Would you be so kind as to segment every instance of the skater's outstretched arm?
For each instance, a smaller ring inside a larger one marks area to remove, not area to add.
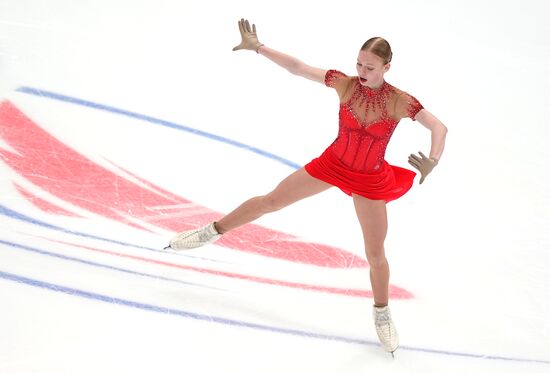
[[[255,51],[269,59],[278,65],[284,68],[293,74],[299,76],[324,84],[327,70],[310,66],[298,59],[268,47],[259,42],[256,32],[256,28],[253,23],[251,27],[249,21],[242,18],[239,22],[239,28],[242,40],[240,44],[232,49],[233,51],[242,50],[242,49]]]

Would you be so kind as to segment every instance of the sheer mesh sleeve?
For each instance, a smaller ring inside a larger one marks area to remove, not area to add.
[[[327,70],[325,77],[325,85],[329,87],[334,88],[337,92],[341,100],[345,97],[346,94],[349,90],[352,80],[352,79],[345,74],[339,71],[335,70]]]
[[[404,92],[399,96],[399,97],[396,103],[396,112],[399,118],[404,118],[408,117],[415,121],[415,116],[424,108],[420,102],[414,97]]]
[[[336,88],[337,85],[347,78],[347,75],[339,71],[335,70],[329,70],[326,72],[325,79],[325,85],[332,88]]]

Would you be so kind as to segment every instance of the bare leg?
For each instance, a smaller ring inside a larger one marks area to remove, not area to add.
[[[279,184],[274,190],[266,195],[252,198],[248,200],[214,224],[219,233],[225,233],[240,226],[250,222],[258,218],[267,213],[279,210],[302,199],[306,198],[326,190],[331,187],[331,185],[313,177],[307,173],[303,167],[290,175],[282,181]]]
[[[353,196],[356,212],[363,232],[366,255],[370,268],[370,275],[371,285],[373,290],[375,306],[380,307],[388,304],[389,282],[389,266],[385,255],[384,242],[387,232],[387,214],[385,201],[377,200],[371,200],[354,194]]]

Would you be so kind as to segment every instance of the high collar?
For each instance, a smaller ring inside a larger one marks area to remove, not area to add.
[[[361,92],[369,97],[376,97],[385,96],[389,93],[390,89],[390,86],[385,80],[380,87],[376,88],[372,88],[361,84],[358,77],[357,82],[358,86],[359,84],[359,89]]]

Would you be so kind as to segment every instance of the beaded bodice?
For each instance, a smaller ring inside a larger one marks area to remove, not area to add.
[[[335,70],[329,70],[326,75],[325,80],[326,85],[334,88],[338,91],[340,98],[339,125],[338,136],[330,147],[339,160],[350,169],[361,172],[374,172],[380,168],[383,163],[387,145],[397,125],[402,118],[409,117],[414,120],[415,116],[423,107],[414,97],[384,82],[382,86],[376,89],[369,88],[360,84],[358,77],[349,77],[342,73]]]

